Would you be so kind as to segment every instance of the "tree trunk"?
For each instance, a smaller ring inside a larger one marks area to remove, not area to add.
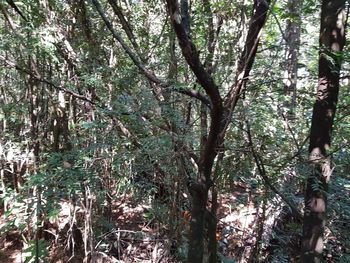
[[[332,171],[330,157],[327,152],[331,144],[331,134],[338,97],[339,85],[339,78],[341,63],[341,54],[345,41],[345,22],[346,18],[345,9],[345,0],[324,0],[322,3],[321,18],[320,41],[319,64],[319,80],[317,90],[317,95],[313,110],[309,150],[312,171],[308,179],[305,200],[305,212],[303,226],[301,263],[320,262],[323,249],[323,234],[326,221],[327,196],[328,184]]]
[[[297,0],[288,0],[288,12],[291,17],[287,20],[286,33],[286,53],[285,58],[286,66],[284,82],[285,95],[289,97],[287,102],[285,104],[287,111],[287,119],[292,121],[295,117],[296,97],[297,80],[297,76],[298,66],[297,67],[298,60],[298,56],[300,41],[300,24],[301,20],[300,15],[300,11],[301,1]]]
[[[197,263],[195,262],[201,263],[203,262],[204,246],[203,242],[204,238],[204,226],[206,211],[206,207],[208,196],[208,190],[205,184],[197,184],[197,183],[190,188],[192,200],[192,204],[190,228],[189,245],[188,258],[188,262],[193,263]]]

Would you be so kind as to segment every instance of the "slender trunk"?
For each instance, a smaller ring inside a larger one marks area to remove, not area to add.
[[[295,117],[296,98],[297,78],[297,70],[298,56],[300,41],[300,21],[301,23],[300,14],[300,9],[301,1],[297,0],[288,0],[288,13],[292,16],[287,20],[286,33],[286,56],[285,54],[286,62],[286,66],[284,84],[285,94],[289,97],[287,102],[284,104],[287,109],[287,119],[292,121]]]
[[[208,231],[207,229],[208,235],[208,245],[209,263],[216,263],[217,261],[217,238],[216,234],[217,226],[217,220],[216,216],[218,207],[217,195],[217,191],[214,186],[212,186],[211,191],[211,208],[210,213],[208,210],[206,222],[208,226],[207,225]],[[220,153],[218,158],[220,158]]]
[[[337,102],[339,89],[339,78],[341,63],[341,54],[345,41],[345,22],[346,18],[345,9],[345,0],[322,0],[320,40],[319,67],[319,78],[316,101],[314,105],[313,111],[309,150],[312,171],[308,179],[305,200],[305,212],[303,225],[302,244],[302,254],[301,263],[321,262],[321,256],[323,249],[323,234],[326,221],[327,196],[328,184],[332,171],[330,157],[327,153],[331,144],[331,134]]]
[[[203,184],[196,184],[196,189],[191,188],[192,205],[191,216],[192,214],[190,225],[189,249],[188,256],[188,263],[200,263],[203,261],[204,243],[203,245],[204,235],[204,226],[206,211],[206,207],[208,196],[208,192],[207,187]]]
[[[32,145],[31,147],[33,151],[34,155],[34,169],[33,173],[35,174],[37,171],[37,167],[40,149],[39,136],[39,120],[38,118],[39,114],[38,109],[39,101],[38,92],[40,84],[31,78],[29,80],[29,88],[30,104],[29,108],[31,124],[31,141]],[[35,263],[39,263],[40,259],[40,251],[39,242],[42,229],[40,225],[42,219],[41,206],[41,187],[39,184],[34,191],[36,193],[36,197],[34,193],[33,194],[36,198],[36,204],[35,213],[36,211],[35,223],[36,223],[34,236],[35,248]],[[29,61],[32,61],[31,57]]]
[[[220,108],[211,110],[211,118],[209,134],[201,154],[198,180],[189,185],[189,189],[192,199],[192,218],[190,226],[189,251],[188,256],[188,262],[192,262],[195,263],[203,261],[204,247],[203,241],[204,241],[204,224],[209,213],[207,209],[208,193],[209,189],[213,186],[211,175],[215,157],[217,154],[217,146],[221,144],[219,140],[219,133],[222,129],[223,119],[223,110]],[[212,258],[216,257],[216,250],[214,255],[210,257]],[[217,224],[209,224],[213,227]],[[210,215],[215,218],[216,215]],[[215,251],[211,251],[212,255]]]

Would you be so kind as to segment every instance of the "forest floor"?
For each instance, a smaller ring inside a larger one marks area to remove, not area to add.
[[[219,199],[217,240],[218,240],[220,255],[230,262],[246,262],[253,253],[258,249],[267,255],[266,262],[278,262],[278,256],[274,255],[268,260],[268,254],[280,253],[279,246],[287,245],[282,242],[292,242],[289,236],[285,241],[271,239],[272,231],[276,231],[275,227],[278,226],[278,218],[283,217],[283,206],[274,204],[263,204],[262,193],[253,193],[247,188],[235,185],[230,194],[221,194]],[[129,194],[120,200],[116,200],[113,204],[112,219],[109,223],[109,230],[99,234],[99,241],[95,244],[94,262],[99,263],[126,262],[181,262],[178,256],[179,252],[186,253],[186,248],[181,249],[177,248],[177,257],[171,253],[173,243],[165,238],[169,229],[157,223],[156,217],[151,213],[154,208],[147,200],[136,200]],[[84,229],[76,229],[80,234],[74,234],[74,230],[70,224],[72,207],[68,203],[63,201],[61,205],[62,209],[56,221],[51,223],[46,229],[49,234],[47,238],[48,251],[47,262],[58,263],[68,262],[83,263],[84,247],[80,239],[84,239]],[[23,241],[24,235],[17,230],[11,230],[0,236],[0,263],[22,263],[33,252],[28,244]],[[343,230],[338,228],[326,233],[328,243],[338,246],[344,253],[344,245],[340,245],[334,232]],[[343,187],[343,191],[334,192],[331,201],[350,196],[350,192]],[[74,256],[72,256],[72,251],[67,245],[67,240],[71,240],[73,236],[76,240]],[[327,262],[340,262],[331,254],[327,255]],[[7,224],[2,214],[0,220],[0,229]],[[186,226],[183,226],[181,235],[185,238]],[[279,220],[288,220],[282,224],[293,224],[289,219],[284,218]],[[339,226],[347,231],[348,222]],[[275,249],[263,244],[275,243]],[[72,230],[71,235],[67,234],[68,228]],[[281,228],[277,234],[282,235]],[[83,216],[76,213],[76,217]]]
[[[170,252],[172,243],[164,238],[167,229],[158,224],[156,219],[150,213],[154,208],[146,201],[136,201],[131,195],[127,195],[122,199],[113,203],[113,213],[110,231],[103,233],[96,247],[98,252],[94,256],[96,262],[180,262]],[[217,238],[222,255],[229,256],[234,256],[235,254],[248,255],[253,248],[254,241],[252,237],[256,227],[257,210],[254,204],[251,194],[244,187],[238,187],[229,195],[221,195],[219,200],[218,219],[218,229]],[[61,201],[61,211],[57,219],[48,226],[47,232],[52,233],[57,239],[49,238],[48,247],[49,256],[47,258],[49,262],[62,263],[67,261],[72,262],[83,262],[84,249],[76,249],[74,257],[69,257],[67,251],[67,245],[59,244],[62,236],[68,237],[67,233],[62,234],[63,231],[67,231],[72,209],[67,201]],[[30,246],[23,241],[23,237],[18,230],[13,230],[0,237],[0,263],[22,263],[30,254]],[[0,228],[6,224],[3,215],[0,220]],[[188,230],[188,225],[182,228],[183,233]],[[189,224],[185,219],[184,223]]]

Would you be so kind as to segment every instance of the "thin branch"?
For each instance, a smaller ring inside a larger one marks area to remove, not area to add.
[[[140,69],[141,73],[150,81],[164,88],[170,87],[170,84],[163,81],[158,78],[153,71],[149,70],[143,65],[138,56],[138,55],[133,52],[125,42],[119,33],[115,30],[113,26],[102,9],[102,7],[98,0],[91,0],[99,14],[103,20],[109,30],[112,34],[113,38],[119,42],[122,47],[136,66]],[[173,89],[178,92],[200,100],[204,102],[208,107],[210,104],[206,98],[198,92],[184,89]],[[130,28],[126,23],[124,26]],[[134,37],[131,34],[130,37]]]
[[[188,0],[181,0],[181,11],[182,23],[187,34],[189,35],[191,33],[190,26],[189,8]]]
[[[28,21],[27,19],[20,10],[17,6],[13,0],[6,0],[6,1],[15,11],[17,13],[26,21]]]
[[[216,27],[216,29],[214,29],[214,24],[213,13],[211,7],[210,1],[208,0],[203,0],[204,7],[206,11],[208,18],[207,22],[208,24],[208,46],[207,44],[208,55],[207,55],[204,63],[204,67],[208,70],[209,74],[212,74],[215,67],[213,65],[213,61],[216,44],[217,44],[219,35],[223,22],[223,21],[222,17],[218,16],[218,21]]]
[[[230,122],[231,117],[234,110],[236,106],[241,94],[245,91],[245,85],[248,80],[250,72],[252,68],[255,58],[258,47],[259,42],[262,29],[266,22],[270,5],[270,0],[260,0],[258,1],[254,1],[254,12],[252,18],[251,18],[247,36],[245,43],[244,49],[241,55],[239,60],[235,83],[230,89],[227,95],[226,95],[224,104],[226,109],[228,110],[227,119],[224,127],[222,133],[223,134],[225,133]]]
[[[27,74],[31,77],[40,82],[47,84],[52,87],[65,93],[69,94],[74,97],[88,102],[92,104],[96,104],[95,102],[91,100],[84,96],[64,87],[57,85],[51,81],[48,80],[43,78],[34,72],[31,71],[27,69],[21,67],[17,64],[9,61],[3,57],[1,55],[0,58],[9,68],[13,68],[19,71]]]
[[[199,92],[195,90],[189,89],[180,88],[175,87],[173,90],[180,93],[197,99],[204,103],[207,107],[212,108],[211,103],[209,99]]]
[[[145,77],[147,77],[150,81],[163,87],[165,87],[169,86],[169,85],[158,78],[155,74],[155,73],[147,69],[146,68],[142,63],[138,57],[129,47],[125,42],[121,36],[114,28],[112,24],[107,17],[103,10],[101,5],[98,0],[91,0],[93,4],[109,30],[112,34],[113,38],[119,42],[122,47],[136,66],[138,67]]]
[[[147,57],[147,59],[151,58],[151,57],[153,54],[155,49],[158,45],[161,39],[164,34],[168,20],[167,16],[166,18],[163,25],[160,33],[158,37],[153,46],[149,49],[149,53]]]
[[[271,10],[271,13],[275,20],[281,34],[283,39],[284,39],[287,44],[289,44],[290,41],[289,40],[285,35],[281,25],[275,13]]]
[[[14,33],[17,37],[20,37],[16,30],[16,26],[13,21],[11,17],[9,15],[7,11],[1,3],[0,4],[0,9],[5,18],[5,19],[9,24],[10,27]]]
[[[225,103],[228,107],[234,109],[237,103],[238,99],[238,95],[244,86],[247,81],[254,61],[258,46],[262,29],[267,19],[267,15],[269,10],[270,1],[259,0],[261,1],[254,1],[257,3],[254,4],[255,10],[252,19],[251,19],[245,44],[244,49],[239,60],[236,79],[235,84],[231,88],[226,98]]]
[[[262,159],[255,150],[251,134],[250,127],[249,123],[247,121],[247,127],[246,134],[247,132],[248,141],[253,157],[258,169],[258,171],[260,175],[264,181],[267,186],[275,193],[290,207],[293,214],[297,219],[302,220],[303,217],[301,213],[293,202],[283,195],[273,184],[270,180],[266,173],[265,166],[262,160]]]
[[[134,35],[131,27],[125,17],[120,7],[118,6],[116,1],[114,0],[108,0],[108,1],[112,8],[114,12],[117,16],[121,24],[123,29],[128,37],[133,47],[136,51],[139,57],[142,59],[142,56],[140,52],[139,46]]]

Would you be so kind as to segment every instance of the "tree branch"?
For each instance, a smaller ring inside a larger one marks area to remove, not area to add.
[[[129,47],[125,42],[121,36],[114,28],[112,24],[107,17],[104,12],[101,5],[98,0],[91,0],[93,4],[109,30],[112,34],[113,38],[119,42],[122,47],[136,66],[140,69],[141,73],[150,80],[150,81],[163,87],[165,87],[169,86],[168,84],[158,78],[155,74],[155,73],[147,69],[146,68],[142,63],[138,57]]]
[[[122,47],[136,66],[140,69],[141,73],[152,82],[159,85],[164,88],[168,87],[171,85],[163,81],[158,78],[155,73],[147,69],[142,63],[138,57],[138,55],[133,52],[125,42],[119,33],[115,30],[113,26],[105,14],[98,0],[91,0],[99,14],[103,20],[109,30],[112,34],[113,38],[119,42]],[[118,7],[114,4],[112,0],[109,1],[112,7],[121,21],[122,25],[128,36],[133,45],[135,45],[137,41],[133,41],[134,37],[132,33],[131,29]],[[184,88],[175,88],[174,90],[178,92],[189,96],[197,99],[205,103],[209,108],[211,104],[207,98],[198,92],[197,91],[182,89]],[[134,48],[138,46],[136,45]]]
[[[213,62],[215,47],[217,43],[219,34],[223,23],[223,19],[220,17],[218,17],[218,21],[216,27],[216,29],[214,29],[214,24],[213,13],[211,7],[210,1],[208,0],[203,0],[204,8],[205,8],[206,14],[208,17],[207,21],[208,25],[208,47],[207,45],[208,54],[206,58],[204,63],[204,67],[207,69],[209,74],[212,74],[213,72],[214,67]]]
[[[86,101],[94,105],[96,104],[95,102],[89,99],[83,95],[77,93],[64,87],[57,85],[54,83],[48,80],[43,78],[34,72],[31,71],[21,67],[17,64],[9,61],[1,56],[0,55],[0,59],[10,68],[13,68],[28,75],[38,81],[49,85],[56,89],[61,91],[72,96],[81,100]]]
[[[195,90],[189,89],[187,89],[175,87],[173,90],[180,93],[197,99],[204,103],[207,107],[211,108],[212,106],[210,100],[205,96],[199,92]]]
[[[117,4],[115,0],[108,0],[108,1],[112,8],[114,12],[117,16],[121,24],[123,29],[128,37],[133,47],[136,51],[138,55],[141,59],[142,61],[142,57],[140,51],[139,46],[133,33],[132,29],[129,24],[124,15],[121,9]]]
[[[188,0],[181,0],[181,9],[182,23],[187,34],[189,35],[191,33],[190,26],[189,8]]]
[[[253,157],[258,169],[258,171],[260,175],[264,181],[267,186],[276,194],[290,207],[293,214],[297,219],[302,220],[303,217],[301,213],[293,202],[283,195],[273,184],[270,180],[266,173],[265,167],[263,162],[261,158],[257,153],[254,148],[253,142],[251,134],[250,127],[249,123],[247,123],[247,127],[246,134],[247,132],[248,141]]]
[[[225,100],[225,105],[233,111],[236,105],[241,91],[248,79],[255,57],[260,38],[261,31],[267,19],[267,15],[269,8],[270,0],[259,0],[255,2],[254,7],[254,11],[253,15],[251,19],[245,44],[244,49],[239,60],[235,84],[231,88]]]
[[[6,1],[15,11],[17,13],[27,22],[28,21],[27,19],[20,10],[17,6],[13,0],[6,0]]]
[[[195,75],[199,83],[204,89],[208,96],[209,96],[214,108],[222,108],[222,99],[219,92],[218,88],[215,83],[213,79],[210,75],[205,69],[203,65],[200,61],[199,54],[196,48],[192,42],[188,34],[186,29],[187,25],[185,24],[183,19],[180,13],[178,3],[176,0],[167,0],[167,3],[170,14],[170,17],[181,48],[183,54],[188,64]]]
[[[256,54],[259,42],[262,29],[267,19],[270,4],[270,0],[258,0],[254,2],[254,12],[252,18],[251,18],[247,36],[245,43],[244,49],[240,57],[237,70],[235,83],[230,89],[228,93],[225,98],[224,104],[226,109],[228,110],[227,119],[225,126],[222,133],[225,133],[230,121],[233,112],[237,104],[239,97],[243,93],[245,85],[248,80],[250,72],[251,71]]]

